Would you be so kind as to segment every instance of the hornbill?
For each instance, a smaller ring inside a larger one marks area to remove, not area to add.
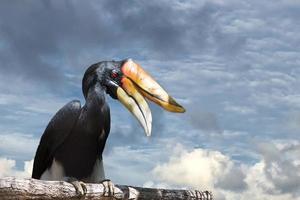
[[[136,118],[144,129],[147,136],[151,135],[152,118],[150,109],[144,97],[154,102],[163,108],[171,112],[183,112],[186,110],[174,100],[141,66],[130,59],[119,61],[104,61],[91,65],[85,72],[82,82],[82,90],[86,103],[82,107],[79,100],[73,100],[60,109],[50,121],[43,134],[36,152],[33,168],[32,178],[47,180],[65,180],[72,183],[78,193],[83,195],[86,191],[84,182],[95,183],[102,183],[107,190],[112,192],[113,185],[110,181],[105,179],[103,166],[102,155],[110,129],[110,110],[105,98],[107,93],[114,99],[118,99]]]

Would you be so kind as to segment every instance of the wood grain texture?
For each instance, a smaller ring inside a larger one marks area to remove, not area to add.
[[[45,181],[34,179],[19,179],[10,177],[0,179],[0,200],[21,200],[25,199],[58,200],[67,199],[74,200],[72,199],[93,200],[106,200],[110,199],[131,200],[212,200],[213,198],[211,193],[207,191],[202,192],[193,190],[172,190],[162,189],[146,188],[122,185],[115,185],[115,195],[110,197],[103,196],[104,192],[104,188],[102,184],[86,184],[87,192],[85,196],[81,196],[77,194],[75,189],[73,185],[67,182],[61,181]]]

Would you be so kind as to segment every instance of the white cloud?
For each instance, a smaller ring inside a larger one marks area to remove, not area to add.
[[[14,176],[15,177],[22,178],[31,177],[32,170],[33,166],[33,160],[27,161],[24,162],[24,166],[23,170],[17,170],[16,167],[16,161],[14,160],[1,157],[0,158],[0,177]]]
[[[274,170],[274,168],[272,167],[268,167],[265,162],[264,160],[263,160],[249,167],[247,171],[247,175],[246,179],[245,179],[249,187],[245,192],[239,194],[235,194],[226,192],[224,193],[229,197],[235,197],[232,199],[238,199],[245,200],[250,199],[259,200],[263,199],[282,200],[282,199],[289,200],[299,200],[300,196],[296,194],[290,193],[282,193],[278,191],[276,191],[276,187],[274,186],[274,182],[272,182],[269,178],[266,173],[266,170]]]
[[[268,193],[279,193],[286,194],[290,193],[294,195],[298,195],[300,198],[300,161],[299,157],[300,149],[300,143],[292,140],[293,141],[278,141],[271,143],[265,143],[259,144],[258,149],[264,157],[261,162],[264,167],[264,172],[267,179],[272,183],[272,187],[268,188]]]
[[[216,182],[218,178],[222,177],[225,171],[229,171],[233,164],[231,160],[226,156],[219,152],[215,151],[211,151],[199,148],[189,152],[185,150],[178,156],[174,156],[170,158],[169,162],[163,164],[159,164],[153,171],[156,176],[163,181],[170,182],[176,185],[184,185],[199,189],[203,189],[206,188],[210,190],[213,189]]]
[[[177,150],[177,153],[170,157],[169,161],[158,165],[153,170],[155,181],[146,182],[145,185],[154,186],[158,187],[161,181],[163,185],[176,186],[180,188],[190,188],[202,190],[212,190],[215,195],[218,199],[240,199],[244,200],[249,199],[259,200],[264,199],[300,199],[300,161],[294,154],[300,151],[299,144],[291,143],[275,142],[270,144],[264,144],[261,148],[262,159],[253,165],[238,165],[229,157],[221,153],[221,152],[198,148],[191,151],[183,149],[179,155]]]

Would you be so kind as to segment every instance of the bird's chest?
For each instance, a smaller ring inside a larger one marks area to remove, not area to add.
[[[89,114],[88,117],[86,113],[81,116],[80,117],[74,129],[74,134],[71,136],[77,139],[75,140],[84,141],[88,143],[91,142],[93,143],[97,141],[98,145],[101,145],[102,141],[107,139],[108,133],[105,132],[105,116],[100,112],[96,113],[98,114],[90,115]]]
[[[96,123],[92,124],[86,121],[79,121],[74,127],[72,132],[61,146],[57,152],[64,155],[72,162],[85,162],[89,163],[93,161],[102,154],[101,149],[101,138],[106,136],[105,135],[104,127]]]
[[[102,138],[106,138],[104,127],[101,122],[96,124],[97,119],[91,120],[86,120],[86,118],[81,119],[79,118],[71,133],[65,141],[60,147],[57,151],[54,157],[63,167],[64,172],[66,176],[74,177],[80,179],[84,179],[88,177],[95,172],[95,165],[97,169],[97,160],[102,160],[102,154],[104,147],[105,142]],[[98,122],[99,120],[102,118],[98,118]]]

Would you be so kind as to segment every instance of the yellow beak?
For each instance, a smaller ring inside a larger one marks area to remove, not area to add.
[[[117,90],[117,96],[120,101],[138,120],[143,127],[147,136],[150,136],[151,134],[152,119],[151,112],[146,101],[145,101],[144,97],[154,102],[168,111],[182,113],[186,110],[174,100],[147,72],[143,70],[141,66],[129,59],[124,62],[121,68],[123,75],[121,82],[121,86]]]

